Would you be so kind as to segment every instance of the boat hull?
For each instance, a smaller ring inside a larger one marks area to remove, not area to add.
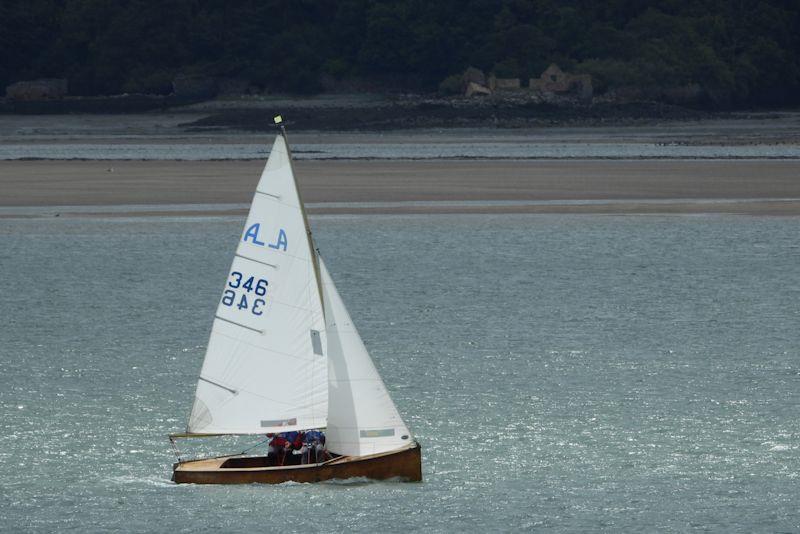
[[[418,482],[422,480],[421,465],[421,451],[418,443],[410,447],[378,454],[356,457],[351,456],[339,457],[321,464],[274,467],[221,467],[225,462],[238,457],[226,457],[203,460],[193,460],[174,464],[173,479],[175,483],[215,484],[243,484],[256,483],[277,484],[291,481],[305,483],[319,482],[334,479],[363,478],[378,480],[395,479],[411,482]]]

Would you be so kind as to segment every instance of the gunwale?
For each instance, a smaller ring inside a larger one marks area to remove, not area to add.
[[[417,482],[422,481],[421,464],[421,450],[419,444],[415,442],[405,447],[391,451],[362,456],[340,456],[322,463],[291,466],[271,466],[222,468],[223,463],[232,458],[242,458],[238,455],[182,461],[173,465],[173,481],[177,483],[224,484],[259,483],[275,484],[292,481],[297,482],[316,482],[327,480],[360,477],[377,480],[381,480],[397,478],[404,481]]]

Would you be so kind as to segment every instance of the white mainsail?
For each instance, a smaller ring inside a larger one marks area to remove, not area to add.
[[[356,456],[386,452],[404,447],[413,442],[413,438],[402,419],[372,361],[322,260],[319,264],[322,282],[328,345],[329,377],[329,408],[328,427],[326,433],[328,450],[338,454]]]
[[[290,155],[284,136],[278,134],[258,185],[216,314],[189,421],[187,432],[195,434],[253,434],[325,427],[328,413],[328,366],[324,351],[326,344],[325,323],[316,269],[302,205],[293,174]]]

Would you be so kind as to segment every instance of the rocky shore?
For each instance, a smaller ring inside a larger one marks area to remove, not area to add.
[[[606,126],[640,124],[668,121],[700,120],[726,115],[691,108],[654,102],[599,102],[592,104],[557,104],[534,101],[522,95],[510,93],[479,97],[443,97],[432,95],[338,94],[304,98],[269,96],[225,98],[204,101],[173,96],[123,95],[104,97],[66,97],[59,99],[28,101],[0,101],[0,114],[38,115],[47,114],[119,114],[160,112],[194,114],[201,112],[206,116],[188,118],[186,126],[198,131],[227,129],[262,131],[270,129],[272,116],[281,113],[290,118],[292,128],[296,130],[388,130],[422,128],[484,127],[517,128],[554,125],[575,126]]]
[[[270,129],[272,116],[281,113],[291,118],[292,128],[299,130],[390,130],[420,128],[521,128],[552,125],[579,126],[646,124],[658,121],[698,120],[712,117],[712,113],[658,103],[610,104],[563,106],[509,99],[487,98],[470,99],[462,98],[434,98],[420,99],[403,98],[364,107],[333,107],[317,108],[300,105],[274,106],[257,109],[233,109],[219,110],[186,126],[197,129],[233,128],[252,131],[264,131]]]

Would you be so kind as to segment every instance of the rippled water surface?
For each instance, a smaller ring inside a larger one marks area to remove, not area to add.
[[[106,531],[317,531],[497,530],[716,531],[798,531],[800,522],[797,504],[800,442],[800,219],[714,216],[683,217],[527,216],[321,216],[311,218],[322,253],[398,406],[423,446],[425,481],[421,484],[375,483],[263,486],[176,486],[168,481],[173,456],[165,435],[184,427],[217,299],[243,221],[239,218],[0,219],[0,496],[0,522],[4,529]],[[227,450],[253,443],[220,441],[194,446]]]

